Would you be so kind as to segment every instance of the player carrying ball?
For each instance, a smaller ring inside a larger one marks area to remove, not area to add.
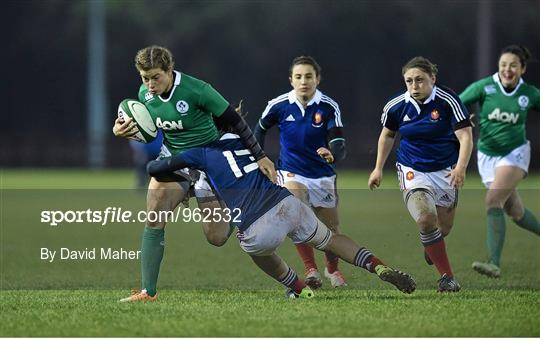
[[[238,134],[245,147],[251,151],[256,160],[255,166],[275,180],[275,171],[273,163],[268,159],[251,132],[250,128],[229,103],[209,84],[184,73],[176,70],[172,53],[166,48],[159,46],[149,46],[138,51],[135,58],[135,65],[142,80],[138,98],[148,109],[156,126],[162,130],[164,139],[160,156],[168,156],[180,153],[190,148],[204,145],[219,139],[219,133],[214,121],[223,126],[228,126]],[[218,209],[222,207],[205,178],[202,172],[197,181],[179,177],[179,181],[165,183],[150,179],[147,196],[147,212],[172,211],[183,201],[189,198],[190,189],[193,189],[200,208]],[[161,262],[164,254],[166,221],[148,221],[145,225],[142,238],[141,259],[142,290],[132,295],[128,300],[155,300],[157,291],[157,283]],[[222,222],[204,223],[203,228],[208,241],[214,245],[221,246],[227,241],[230,229],[228,223]],[[138,132],[138,128],[134,121],[117,118],[112,131],[116,136],[130,138]]]
[[[273,183],[259,171],[253,155],[241,143],[238,135],[225,133],[220,140],[203,147],[192,148],[166,159],[153,161],[148,164],[148,173],[160,182],[177,181],[179,176],[173,171],[186,167],[190,167],[205,171],[217,192],[231,210],[240,208],[242,219],[234,225],[239,229],[238,236],[242,249],[249,254],[257,266],[269,275],[287,287],[287,298],[313,298],[313,292],[275,252],[287,236],[295,243],[306,243],[320,250],[331,251],[347,262],[373,273],[384,281],[388,282],[404,293],[412,293],[417,286],[411,276],[387,266],[367,249],[358,245],[345,235],[333,233],[318,219],[310,208],[295,197],[286,189]]]

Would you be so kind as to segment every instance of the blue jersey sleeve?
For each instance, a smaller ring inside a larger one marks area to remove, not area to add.
[[[399,120],[395,111],[391,109],[393,107],[388,107],[388,105],[386,105],[381,116],[381,122],[382,126],[387,128],[393,131],[398,131],[399,127]]]
[[[327,127],[328,130],[332,128],[339,127],[343,127],[343,123],[342,122],[340,109],[338,104],[332,101],[332,103],[330,104],[332,108],[331,113],[328,120]]]
[[[147,165],[147,171],[150,176],[155,177],[158,181],[169,182],[178,182],[188,180],[188,178],[184,175],[175,171],[188,167],[204,170],[206,168],[205,155],[205,149],[198,147],[200,148],[194,148],[178,154],[158,160],[150,161]]]
[[[177,155],[179,157],[186,163],[191,167],[202,170],[205,170],[207,166],[205,152],[204,148],[200,147],[195,147],[197,148],[192,148],[185,151]]]
[[[270,101],[263,112],[261,117],[258,123],[263,130],[267,130],[279,123],[279,115],[280,113],[278,108],[279,104],[272,102],[274,101]]]
[[[455,130],[466,127],[471,126],[470,117],[468,111],[466,107],[460,99],[456,96],[458,104],[460,105],[456,106],[456,111],[454,111],[454,117],[452,121],[453,126]]]
[[[452,114],[451,123],[454,130],[470,126],[469,113],[465,106],[459,97],[450,89],[446,87],[437,87],[437,95],[441,98],[448,104],[449,110]]]

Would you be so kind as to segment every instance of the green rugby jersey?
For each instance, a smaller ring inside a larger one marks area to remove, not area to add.
[[[148,109],[156,126],[163,131],[165,145],[173,155],[194,147],[205,145],[220,138],[219,133],[213,121],[212,115],[220,117],[230,104],[213,88],[205,82],[180,72],[174,70],[174,83],[168,98],[163,98],[159,96],[155,96],[148,92],[147,88],[142,84],[139,90],[139,99]]]
[[[508,154],[512,150],[526,142],[526,131],[525,126],[528,110],[540,110],[540,91],[537,87],[527,84],[521,79],[515,89],[510,93],[505,92],[497,73],[493,75],[470,84],[459,97],[466,106],[478,102],[481,107],[479,115],[479,134],[478,149],[485,154],[492,156],[500,156]]]

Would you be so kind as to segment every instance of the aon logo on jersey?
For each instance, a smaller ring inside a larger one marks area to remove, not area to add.
[[[183,125],[181,120],[175,121],[162,121],[160,117],[158,117],[156,121],[156,126],[164,130],[181,130],[183,129]]]
[[[519,118],[519,114],[514,113],[502,112],[501,112],[499,108],[496,108],[495,110],[488,115],[488,119],[491,120],[495,120],[501,122],[516,124]]]

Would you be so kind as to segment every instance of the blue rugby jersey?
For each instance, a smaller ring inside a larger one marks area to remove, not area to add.
[[[420,104],[406,92],[392,98],[384,107],[381,122],[383,126],[393,131],[398,131],[401,137],[400,143],[397,152],[397,161],[416,170],[423,172],[434,172],[454,165],[457,161],[459,153],[459,142],[454,134],[455,130],[470,126],[469,115],[465,107],[457,95],[447,87],[439,86],[434,86],[432,93],[424,102]]]
[[[277,124],[280,131],[280,155],[277,165],[277,169],[284,170],[310,178],[317,178],[335,175],[334,165],[328,163],[317,154],[317,149],[321,147],[328,148],[328,129],[336,127],[343,127],[340,110],[338,104],[318,90],[308,104],[305,110],[302,105],[297,99],[294,90],[270,100],[258,123],[265,131]]]
[[[185,166],[191,167],[205,171],[207,176],[219,197],[224,201],[229,209],[233,218],[239,215],[233,210],[237,208],[241,211],[239,219],[230,221],[233,225],[238,227],[240,231],[244,230],[282,200],[291,194],[288,190],[273,183],[259,170],[255,159],[242,143],[237,135],[228,133],[222,136],[220,140],[213,142],[206,146],[193,148],[174,156],[183,160]]]

